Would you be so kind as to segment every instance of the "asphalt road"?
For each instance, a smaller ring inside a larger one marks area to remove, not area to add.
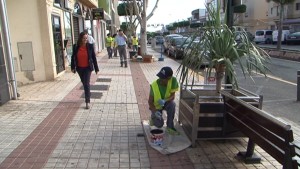
[[[300,69],[300,63],[291,61],[272,58],[272,63],[268,65],[268,66],[272,72],[266,77],[261,75],[257,75],[253,76],[253,80],[248,77],[244,77],[239,69],[237,69],[238,79],[240,87],[244,88],[252,92],[263,96],[263,109],[273,115],[279,117],[286,118],[296,123],[300,124],[300,101],[297,102],[297,70]]]

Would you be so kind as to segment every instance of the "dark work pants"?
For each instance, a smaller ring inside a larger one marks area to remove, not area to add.
[[[167,123],[166,121],[167,127],[172,128],[174,128],[174,120],[176,105],[176,103],[172,100],[173,101],[168,101],[165,105],[164,109],[165,111],[166,109],[167,117]],[[154,122],[154,125],[157,124],[159,124],[159,126],[163,126],[163,122],[164,123],[163,121],[161,125],[160,124],[161,122],[159,121]],[[155,119],[155,115],[154,113],[156,112],[152,112],[151,117],[153,119]],[[162,112],[164,110],[159,110]]]
[[[78,73],[80,78],[83,85],[85,96],[85,101],[86,103],[90,103],[90,83],[91,71],[89,67],[82,68],[78,67],[77,70]]]
[[[174,128],[174,120],[175,112],[176,104],[173,100],[168,102],[167,102],[165,106],[164,110],[166,110],[167,114],[167,127],[172,128]]]
[[[109,58],[113,58],[112,57],[113,52],[112,47],[107,47],[107,51]]]

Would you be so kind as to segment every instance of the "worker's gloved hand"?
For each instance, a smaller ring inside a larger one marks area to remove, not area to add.
[[[158,102],[160,106],[164,106],[166,102],[164,99],[160,99],[159,101],[158,99]]]
[[[160,111],[156,111],[154,114],[157,119],[161,119],[162,117],[162,113]]]

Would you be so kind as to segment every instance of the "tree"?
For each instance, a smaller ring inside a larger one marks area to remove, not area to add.
[[[133,0],[134,10],[137,11],[138,11],[136,16],[139,22],[141,28],[140,29],[140,39],[141,55],[147,55],[147,29],[146,31],[147,25],[147,20],[148,20],[153,16],[154,12],[158,6],[157,7],[159,0],[156,0],[156,2],[152,10],[148,16],[146,16],[147,9],[149,0],[140,0],[138,3],[137,0]]]
[[[136,30],[139,24],[136,16],[138,11],[135,11],[134,8],[133,2],[130,0],[124,0],[124,2],[120,4],[119,4],[117,9],[118,11],[118,15],[120,16],[124,16],[126,20],[126,22],[123,22],[121,26],[121,29],[125,32],[127,36],[132,36],[130,35],[136,34]]]
[[[277,49],[280,50],[281,48],[282,32],[282,24],[283,20],[284,8],[285,5],[290,4],[295,2],[295,0],[266,0],[268,3],[272,1],[275,3],[277,3],[280,7],[280,16],[278,24],[278,29],[277,27],[278,31],[277,44]]]

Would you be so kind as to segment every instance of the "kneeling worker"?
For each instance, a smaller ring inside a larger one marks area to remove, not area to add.
[[[175,96],[175,92],[178,91],[179,87],[177,79],[173,76],[173,72],[171,68],[169,67],[163,67],[157,75],[160,78],[156,80],[150,85],[150,91],[148,103],[149,105],[149,109],[151,110],[151,114],[150,125],[154,125],[159,128],[163,126],[164,122],[162,116],[162,111],[166,109],[167,115],[167,132],[172,135],[177,135],[181,134],[174,128],[174,123],[175,109],[176,105],[174,101]]]

